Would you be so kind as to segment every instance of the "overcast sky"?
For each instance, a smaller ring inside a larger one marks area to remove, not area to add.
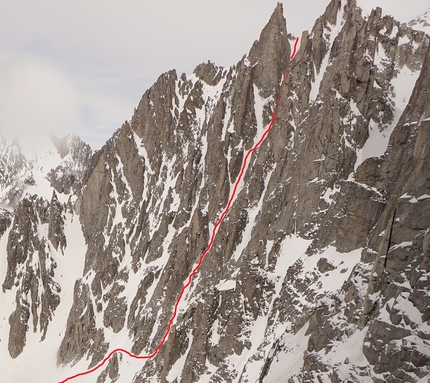
[[[54,129],[60,136],[74,131],[93,146],[100,147],[125,120],[130,118],[142,95],[161,73],[174,68],[180,73],[191,73],[198,63],[209,60],[224,66],[233,65],[248,51],[269,19],[278,0],[36,0],[2,1],[0,8],[0,130],[39,131],[43,129]],[[329,0],[284,0],[284,10],[288,31],[299,36],[303,30],[312,28],[315,19],[322,14]],[[385,14],[391,14],[401,21],[407,21],[429,9],[428,0],[410,0],[405,7],[405,0],[358,0],[367,10],[376,5],[381,6]]]

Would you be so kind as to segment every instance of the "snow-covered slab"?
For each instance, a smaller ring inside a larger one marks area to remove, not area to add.
[[[409,195],[410,194],[404,193],[399,199],[405,200],[409,200],[406,202],[413,203],[417,203],[425,200],[430,199],[430,195],[426,194],[424,194],[420,196],[417,197]]]
[[[410,247],[412,245],[412,241],[405,241],[399,244],[394,245],[390,247],[389,251],[393,251],[399,249],[399,248],[403,248]]]
[[[287,383],[289,378],[299,373],[303,365],[303,356],[307,349],[309,335],[305,335],[308,328],[308,323],[306,323],[296,334],[286,333],[283,337],[280,343],[282,350],[279,354],[276,355],[264,380],[264,382],[272,382]]]
[[[384,129],[380,129],[375,122],[371,121],[369,128],[369,137],[363,147],[357,151],[357,160],[355,166],[355,170],[362,162],[371,157],[380,157],[386,151],[390,137],[400,118],[406,106],[419,75],[419,71],[413,72],[405,66],[401,69],[396,78],[391,80],[391,84],[394,88],[395,94],[392,99],[394,106],[394,117],[392,122]]]
[[[236,281],[234,280],[223,280],[219,282],[219,284],[215,287],[218,291],[222,291],[233,290],[236,288]]]

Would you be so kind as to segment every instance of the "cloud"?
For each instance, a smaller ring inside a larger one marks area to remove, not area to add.
[[[79,96],[71,82],[64,76],[42,59],[26,55],[14,55],[4,55],[0,57],[0,103],[0,129],[5,132],[36,136],[42,131],[63,129],[68,130],[74,127],[73,111],[74,107],[79,101]]]
[[[4,2],[0,14],[0,43],[4,54],[0,58],[0,128],[32,131],[54,127],[59,132],[76,132],[92,144],[101,145],[132,113],[146,89],[165,71],[175,68],[180,73],[191,73],[197,64],[209,60],[224,66],[234,65],[250,48],[269,18],[279,0],[121,0],[67,0],[63,1],[45,0],[16,0]],[[284,9],[288,30],[298,36],[305,29],[310,30],[316,18],[324,12],[329,0],[284,0]],[[406,8],[403,0],[357,0],[367,9],[379,4],[383,7],[385,14],[391,13],[403,22],[426,9],[428,0],[415,0]]]
[[[94,145],[105,139],[120,125],[119,121],[123,121],[131,115],[132,111],[126,103],[119,98],[103,94],[103,89],[94,93],[84,87],[78,88],[79,81],[73,81],[71,77],[57,69],[53,64],[36,56],[20,54],[0,55],[0,121],[0,131],[36,145],[43,141],[41,135],[45,135],[48,131],[53,131],[60,135],[66,135],[74,131]]]

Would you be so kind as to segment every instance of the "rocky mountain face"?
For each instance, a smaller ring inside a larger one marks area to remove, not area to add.
[[[9,297],[13,307],[8,320],[9,325],[8,348],[11,357],[15,358],[21,354],[26,344],[27,332],[31,331],[40,335],[41,342],[45,339],[48,327],[60,302],[61,283],[56,272],[57,267],[68,241],[74,242],[75,238],[67,238],[64,229],[66,217],[74,215],[73,208],[76,197],[68,194],[78,190],[92,154],[92,149],[75,135],[71,135],[62,140],[52,135],[52,140],[47,140],[51,145],[45,153],[36,151],[29,156],[22,152],[18,141],[2,135],[0,139],[3,145],[0,159],[2,168],[2,179],[0,219],[0,232],[2,236],[2,255],[5,275],[2,284],[2,293]],[[31,193],[37,190],[40,195]],[[48,200],[46,188],[50,194]],[[48,168],[47,163],[53,168]]]
[[[50,198],[22,191],[29,182],[31,168],[16,147],[2,144],[2,195],[7,195],[9,206],[0,213],[0,243],[4,276],[1,302],[4,314],[0,326],[1,351],[10,366],[49,344],[50,358],[45,359],[46,370],[32,376],[34,381],[59,381],[97,365],[117,346],[140,355],[151,355],[162,339],[183,285],[209,242],[213,228],[226,206],[246,154],[263,134],[279,101],[277,116],[271,132],[251,157],[233,204],[218,229],[215,240],[178,307],[178,315],[163,347],[152,359],[133,361],[124,353],[118,353],[93,374],[75,378],[80,382],[426,382],[430,377],[430,168],[430,37],[385,15],[379,8],[364,16],[354,0],[332,0],[313,28],[301,36],[300,47],[281,88],[294,39],[288,32],[280,3],[248,54],[232,68],[223,68],[209,62],[198,65],[192,75],[165,73],[146,91],[132,117],[95,154],[75,136],[64,140],[51,138],[61,159],[44,177],[51,186]]]

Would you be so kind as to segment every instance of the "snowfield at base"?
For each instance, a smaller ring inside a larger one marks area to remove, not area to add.
[[[58,266],[55,270],[56,275],[61,282],[60,304],[56,310],[53,319],[48,328],[46,339],[41,343],[39,334],[34,334],[31,329],[27,334],[27,341],[22,354],[17,359],[11,359],[8,350],[9,326],[6,326],[10,314],[15,308],[15,295],[10,293],[6,294],[0,294],[0,305],[2,312],[0,319],[0,382],[5,383],[29,382],[34,383],[57,383],[63,375],[70,375],[70,371],[74,371],[69,366],[65,368],[57,367],[57,351],[59,347],[73,300],[74,283],[82,276],[84,256],[86,251],[86,247],[78,216],[67,213],[65,224],[65,233],[68,239],[73,237],[73,241],[69,241],[63,255],[60,250],[51,249]],[[7,271],[6,262],[6,257],[2,257],[0,268],[2,272],[0,277],[3,281],[5,276],[3,272]],[[7,240],[7,233],[1,237],[0,244],[1,248],[5,248],[3,241]],[[78,363],[80,368],[86,369],[88,361]],[[94,382],[94,378],[87,383]],[[6,298],[10,302],[5,302]]]

